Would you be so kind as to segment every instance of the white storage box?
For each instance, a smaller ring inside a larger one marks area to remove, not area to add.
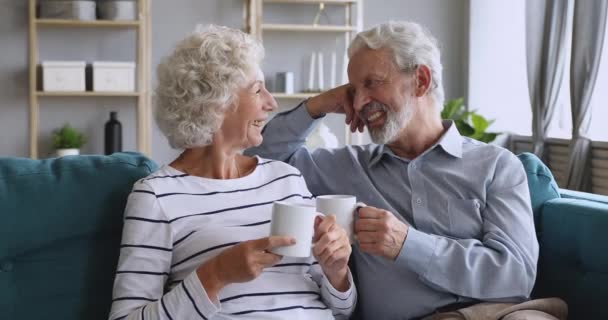
[[[69,1],[50,1],[40,1],[39,8],[40,18],[61,19],[72,19],[89,21],[96,20],[96,1],[82,1],[84,0],[76,1],[73,0]]]
[[[93,62],[93,91],[102,92],[135,92],[135,63],[129,62]]]
[[[85,92],[85,71],[86,63],[83,61],[42,61],[42,87],[43,91],[52,92]]]
[[[98,15],[99,19],[110,20],[137,20],[137,3],[134,1],[118,1],[115,0],[111,1],[98,1],[97,6]]]

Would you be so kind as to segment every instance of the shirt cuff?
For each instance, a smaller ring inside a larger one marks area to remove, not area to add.
[[[347,272],[347,276],[349,284],[349,289],[343,292],[337,290],[329,281],[325,275],[323,275],[322,284],[324,286],[328,289],[329,293],[335,297],[341,300],[345,300],[349,298],[352,293],[352,291],[354,287],[354,282],[349,268]]]
[[[221,310],[221,306],[219,302],[215,303],[210,299],[197,274],[196,269],[182,281],[190,292],[192,292],[192,297],[196,306],[197,306],[199,310],[203,312],[206,318],[209,318]]]
[[[424,276],[429,268],[437,245],[437,238],[434,236],[417,230],[409,226],[408,234],[400,252],[395,262],[398,264],[403,264],[408,266],[412,270],[421,276]]]

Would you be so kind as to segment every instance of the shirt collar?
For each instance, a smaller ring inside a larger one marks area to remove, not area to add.
[[[455,124],[452,120],[443,120],[442,124],[447,130],[440,138],[436,144],[428,149],[431,150],[438,146],[440,146],[447,153],[455,157],[460,158],[462,157],[462,138]],[[375,152],[370,156],[369,167],[373,166],[379,162],[384,155],[387,155],[397,157],[386,145],[378,145]],[[428,153],[427,149],[423,154]]]
[[[444,151],[453,156],[458,158],[462,158],[462,147],[463,139],[456,126],[453,120],[442,120],[443,127],[448,129],[446,131],[439,140],[437,144],[441,146]]]

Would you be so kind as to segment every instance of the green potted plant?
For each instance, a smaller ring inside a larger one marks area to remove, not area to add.
[[[498,132],[490,132],[486,131],[495,120],[489,120],[477,113],[476,110],[472,110],[468,111],[465,106],[463,97],[449,100],[445,103],[441,115],[442,119],[452,119],[454,122],[461,135],[465,136],[487,143],[494,141],[500,133]]]
[[[84,135],[80,132],[72,127],[68,123],[61,128],[54,131],[52,137],[53,147],[56,151],[57,156],[60,157],[70,155],[78,155],[80,152],[80,148],[86,143],[86,139]]]

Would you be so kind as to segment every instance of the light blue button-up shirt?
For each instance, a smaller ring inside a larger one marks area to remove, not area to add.
[[[384,145],[347,146],[335,149],[317,149],[312,153],[304,147],[305,140],[320,120],[311,118],[303,103],[295,109],[278,114],[265,128],[263,144],[246,152],[285,161],[300,169],[311,192],[316,195],[329,194],[350,194],[366,204],[392,212],[398,218],[410,226],[408,234],[401,251],[395,261],[361,252],[354,245],[353,256],[357,272],[360,310],[363,319],[407,319],[429,314],[439,307],[454,303],[478,300],[493,301],[522,301],[529,297],[535,281],[538,251],[526,175],[521,162],[508,150],[461,136],[452,121],[443,121],[446,131],[437,143],[413,160],[401,158]]]

